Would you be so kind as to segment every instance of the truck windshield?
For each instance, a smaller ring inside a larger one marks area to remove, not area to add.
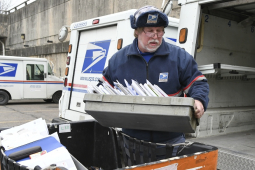
[[[48,62],[48,75],[53,75],[53,72],[51,67]]]

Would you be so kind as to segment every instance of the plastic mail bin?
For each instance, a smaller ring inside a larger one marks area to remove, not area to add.
[[[102,125],[108,127],[115,127],[135,129],[145,130],[164,131],[178,132],[189,133],[194,133],[197,125],[197,121],[194,115],[194,99],[187,97],[166,97],[132,96],[110,95],[92,94],[85,94],[84,98],[85,106],[85,111],[92,116]]]

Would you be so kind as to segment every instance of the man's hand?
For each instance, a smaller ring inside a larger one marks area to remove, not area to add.
[[[195,114],[196,119],[197,118],[201,118],[202,117],[204,113],[204,109],[203,105],[199,100],[195,100],[194,106]]]

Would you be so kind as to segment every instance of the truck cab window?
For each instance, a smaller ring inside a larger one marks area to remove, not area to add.
[[[26,68],[27,72],[27,80],[44,80],[44,65],[38,64],[27,64]]]
[[[31,75],[30,77],[31,73],[31,68],[27,66],[26,69],[26,80],[31,80]]]
[[[53,75],[53,72],[51,67],[48,63],[48,75]]]

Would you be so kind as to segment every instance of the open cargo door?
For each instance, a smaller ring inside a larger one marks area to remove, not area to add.
[[[98,83],[98,79],[102,77],[102,72],[108,62],[108,58],[112,56],[116,50],[117,42],[116,37],[117,39],[117,25],[112,25],[114,26],[110,26],[102,28],[102,27],[94,29],[83,31],[80,34],[75,66],[74,76],[71,90],[70,105],[69,104],[70,109],[76,111],[80,112],[84,112],[84,107],[83,98],[85,93],[87,93],[87,85],[95,85]]]

